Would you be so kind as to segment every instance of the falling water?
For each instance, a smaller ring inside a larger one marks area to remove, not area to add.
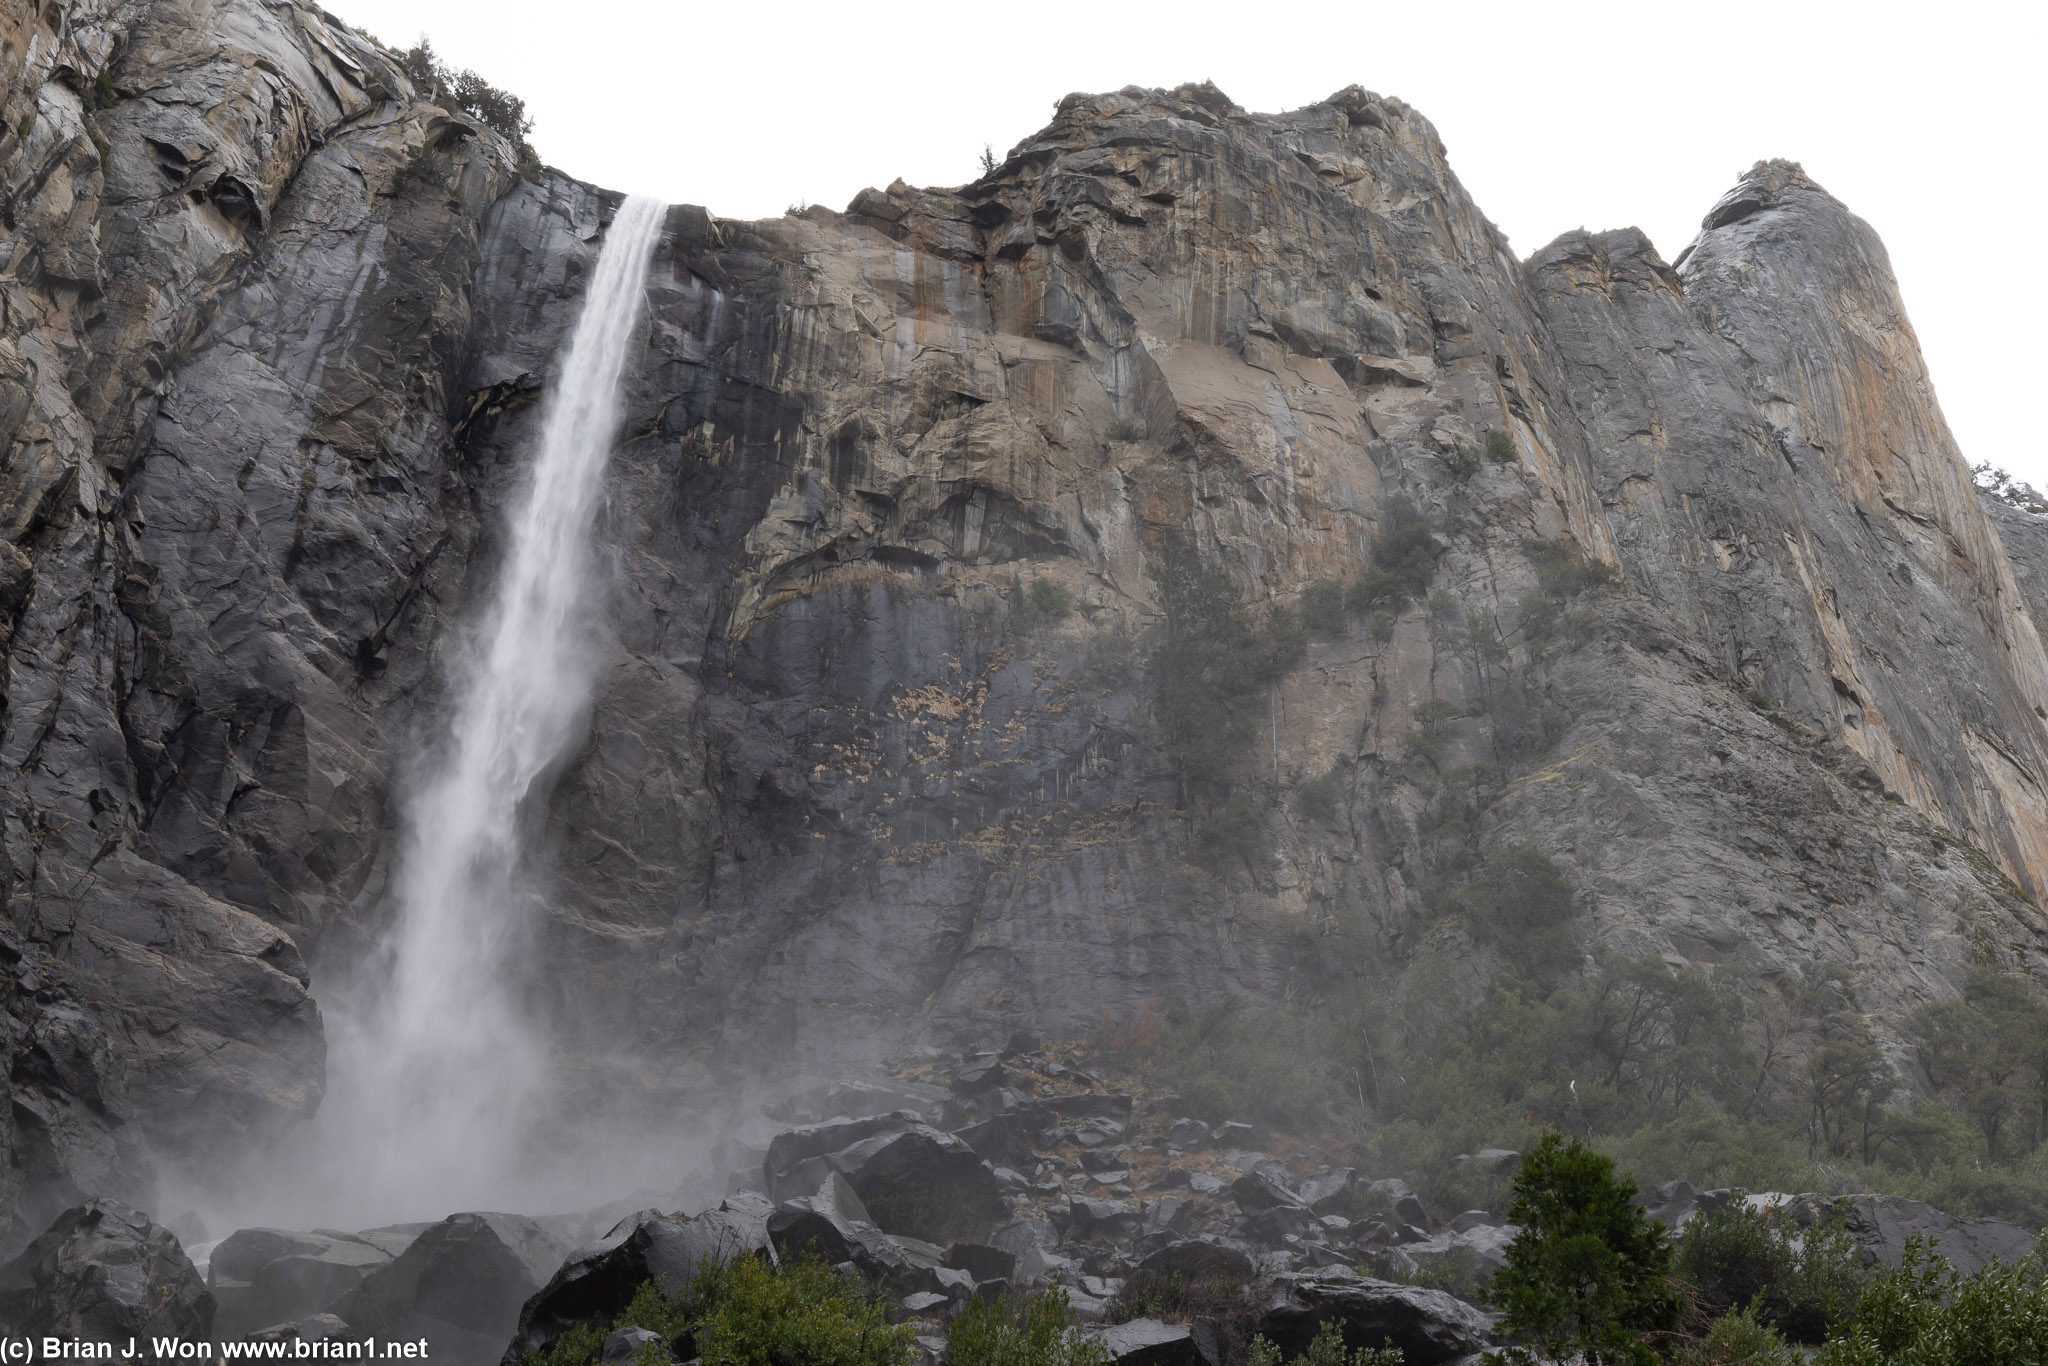
[[[620,424],[620,378],[643,306],[647,268],[665,209],[658,201],[631,197],[620,207],[607,233],[560,376],[544,403],[541,438],[530,486],[512,513],[501,576],[455,676],[445,747],[414,793],[394,870],[391,928],[369,976],[328,1006],[333,1078],[320,1117],[318,1200],[337,1218],[435,1217],[450,1210],[504,1204],[530,1188],[523,1149],[547,1075],[547,1043],[520,1000],[529,917],[522,815],[584,726],[593,684],[591,536],[609,453]]]

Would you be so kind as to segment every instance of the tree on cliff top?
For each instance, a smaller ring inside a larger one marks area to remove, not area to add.
[[[415,46],[401,55],[400,63],[423,97],[447,108],[461,110],[501,134],[514,149],[521,171],[530,175],[540,169],[539,157],[525,138],[534,125],[522,99],[491,84],[471,69],[453,70],[440,60],[423,34]]]

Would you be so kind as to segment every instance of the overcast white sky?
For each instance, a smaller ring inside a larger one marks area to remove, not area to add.
[[[1883,234],[1950,422],[1965,452],[2048,487],[2043,340],[2048,304],[2037,239],[2044,206],[2043,56],[2048,54],[2048,5],[2026,3],[1753,3],[1400,3],[1181,4],[693,3],[646,0],[327,0],[338,15],[402,47],[424,32],[444,57],[527,99],[535,147],[550,164],[605,186],[704,205],[720,217],[766,217],[804,201],[841,207],[864,185],[954,185],[973,178],[984,142],[1000,153],[1041,127],[1063,93],[1211,79],[1242,106],[1263,112],[1303,106],[1353,82],[1408,101],[1436,123],[1462,181],[1524,257],[1567,229],[1642,226],[1669,260],[1690,240],[1704,211],[1757,158],[1791,157]]]

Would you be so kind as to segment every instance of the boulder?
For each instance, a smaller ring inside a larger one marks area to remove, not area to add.
[[[239,1229],[216,1245],[209,1262],[208,1283],[216,1301],[215,1334],[223,1340],[235,1340],[260,1329],[299,1322],[324,1313],[363,1284],[366,1278],[394,1261],[394,1254],[361,1237],[329,1231],[298,1232],[268,1228]]]
[[[1362,1277],[1337,1267],[1309,1272],[1283,1273],[1264,1278],[1252,1287],[1246,1335],[1263,1335],[1289,1355],[1305,1352],[1325,1322],[1340,1322],[1346,1348],[1394,1346],[1401,1349],[1405,1366],[1439,1366],[1485,1350],[1494,1344],[1490,1321],[1480,1311],[1443,1292]]]
[[[1387,1270],[1412,1275],[1426,1268],[1453,1270],[1462,1267],[1477,1284],[1485,1284],[1506,1262],[1506,1248],[1520,1230],[1514,1225],[1486,1223],[1422,1239],[1404,1239],[1381,1254]]]
[[[1352,1168],[1325,1168],[1295,1183],[1294,1187],[1303,1202],[1314,1208],[1319,1208],[1346,1195],[1350,1190],[1354,1173]]]
[[[1185,1324],[1169,1324],[1151,1318],[1139,1318],[1119,1324],[1092,1326],[1084,1330],[1086,1336],[1101,1344],[1109,1360],[1117,1366],[1195,1366],[1200,1360],[1191,1328]]]
[[[1318,1218],[1308,1207],[1298,1205],[1274,1205],[1244,1222],[1244,1231],[1257,1242],[1270,1246],[1280,1246],[1290,1238],[1321,1240],[1326,1235]]]
[[[206,1342],[213,1335],[214,1299],[173,1235],[143,1213],[111,1200],[93,1200],[64,1212],[17,1257],[0,1269],[0,1327],[26,1337],[53,1333],[74,1341],[125,1345],[159,1336]]]
[[[1167,1140],[1172,1146],[1183,1149],[1193,1149],[1204,1145],[1210,1141],[1209,1125],[1190,1116],[1174,1121],[1167,1131]]]
[[[1199,1236],[1169,1243],[1144,1258],[1137,1269],[1140,1275],[1160,1281],[1175,1275],[1190,1283],[1223,1282],[1240,1283],[1251,1280],[1255,1268],[1252,1258],[1242,1246],[1220,1238]]]
[[[1651,1219],[1661,1222],[1675,1234],[1699,1209],[1698,1191],[1689,1183],[1683,1180],[1671,1180],[1651,1189],[1637,1192],[1637,1203],[1643,1205]]]
[[[790,1130],[772,1140],[764,1167],[768,1195],[779,1202],[812,1195],[830,1172],[843,1176],[881,1229],[919,1235],[984,1226],[1002,1217],[1006,1210],[993,1169],[966,1141],[900,1115]]]
[[[539,1350],[572,1326],[610,1323],[646,1281],[655,1280],[668,1295],[684,1289],[704,1262],[722,1263],[745,1254],[773,1256],[768,1228],[770,1213],[763,1198],[744,1194],[729,1198],[717,1209],[690,1218],[646,1210],[622,1220],[600,1239],[573,1252],[518,1311],[516,1328],[505,1356],[506,1366],[518,1366],[526,1351]]]
[[[1113,1198],[1076,1195],[1069,1198],[1070,1225],[1076,1232],[1085,1235],[1104,1235],[1113,1237],[1135,1231],[1143,1221],[1144,1211],[1134,1202]]]
[[[1306,1210],[1307,1202],[1288,1180],[1285,1168],[1271,1160],[1259,1162],[1232,1183],[1230,1189],[1239,1209],[1248,1215],[1257,1215],[1278,1207],[1291,1207]]]
[[[599,1360],[607,1366],[630,1366],[637,1361],[642,1348],[654,1345],[664,1357],[669,1355],[666,1345],[660,1335],[652,1330],[639,1327],[629,1327],[616,1330],[607,1335],[600,1349]]]
[[[1048,1219],[1026,1219],[1016,1221],[998,1230],[989,1237],[989,1245],[1019,1258],[1034,1249],[1049,1250],[1057,1247],[1060,1242],[1059,1232]]]
[[[366,1339],[341,1319],[332,1314],[322,1313],[294,1322],[271,1325],[246,1335],[246,1340],[259,1343],[328,1342],[358,1342]]]
[[[993,1280],[1007,1280],[1015,1274],[1018,1254],[990,1244],[957,1242],[946,1248],[943,1265],[967,1272],[978,1282]]]
[[[1411,1194],[1406,1194],[1397,1199],[1394,1206],[1394,1212],[1402,1220],[1426,1229],[1430,1221],[1426,1210],[1420,1200]]]
[[[1462,1233],[1474,1228],[1495,1226],[1505,1222],[1496,1216],[1485,1210],[1467,1210],[1455,1216],[1450,1222],[1448,1226],[1453,1233]]]
[[[1870,1260],[1888,1266],[1899,1264],[1908,1239],[1917,1235],[1935,1240],[1936,1251],[1965,1276],[1992,1260],[2015,1260],[2031,1251],[2035,1236],[2023,1227],[1992,1218],[1958,1218],[1925,1203],[1894,1196],[1862,1194],[1832,1199],[1826,1196],[1802,1195],[1789,1202],[1788,1211],[1801,1226],[1809,1226],[1837,1211]]]
[[[435,1366],[494,1366],[519,1324],[523,1304],[546,1285],[564,1259],[564,1249],[536,1221],[513,1214],[474,1212],[453,1215],[427,1228],[398,1258],[370,1275],[335,1306],[333,1312],[366,1336],[384,1339],[426,1338]]]

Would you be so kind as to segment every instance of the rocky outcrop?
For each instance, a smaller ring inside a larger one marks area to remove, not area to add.
[[[1939,414],[1876,236],[1787,162],[1752,169],[1671,266],[1638,233],[1571,234],[1520,263],[1465,193],[1420,113],[1354,87],[1287,115],[1250,115],[1209,85],[1067,97],[1049,125],[968,186],[865,190],[850,206],[748,225],[672,208],[657,255],[603,533],[614,570],[591,733],[538,817],[556,878],[528,998],[555,1022],[564,1113],[593,1125],[748,1075],[875,1059],[909,1036],[956,1032],[986,1047],[1020,1023],[1069,1029],[1166,993],[1275,995],[1319,971],[1390,977],[1426,947],[1478,982],[1502,950],[1424,900],[1447,869],[1526,842],[1570,877],[1577,946],[1749,967],[1768,992],[1817,962],[1849,969],[1880,1040],[1982,958],[2034,970],[2048,929],[2032,901],[2048,878],[2048,663],[2032,527],[1980,506]],[[0,1127],[0,1200],[15,1244],[80,1193],[146,1189],[152,1158],[204,1187],[226,1155],[318,1106],[324,1053],[316,997],[377,928],[394,803],[430,729],[454,625],[493,569],[499,513],[531,447],[539,397],[615,198],[553,172],[523,180],[497,135],[420,100],[390,54],[310,3],[223,0],[203,23],[163,0],[111,0],[0,16],[0,311],[0,883],[10,1096]],[[1232,712],[1217,748],[1246,816],[1230,850],[1163,742],[1147,660],[1160,635],[1157,570],[1170,531],[1260,613],[1372,566],[1402,510],[1426,521],[1430,587],[1328,624]],[[1107,1145],[1125,1119],[1104,1113],[967,1133],[991,1162],[1064,1124]],[[1617,591],[1558,587],[1563,564],[1613,566]],[[994,1063],[961,1083],[971,1095],[1004,1087]]]

